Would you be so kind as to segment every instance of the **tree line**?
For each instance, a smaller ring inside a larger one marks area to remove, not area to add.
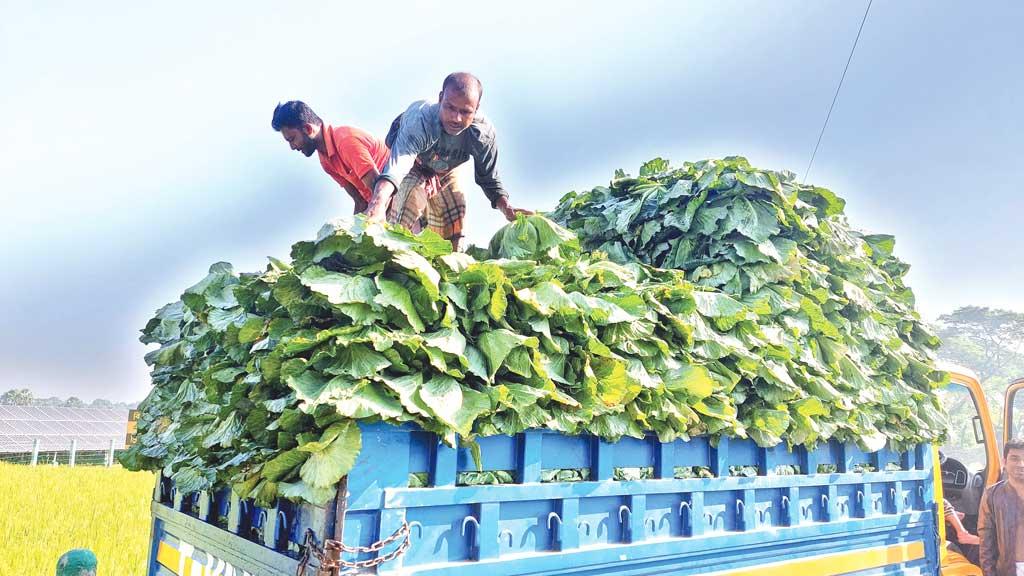
[[[9,389],[0,396],[0,405],[29,406],[81,408],[124,409],[132,409],[137,407],[137,402],[129,403],[118,401],[112,401],[100,398],[87,402],[77,397],[73,396],[67,398],[53,397],[37,397],[27,388]]]
[[[937,335],[943,340],[938,355],[944,359],[971,369],[976,373],[989,401],[989,405],[998,435],[1002,437],[1003,422],[1004,394],[1010,383],[1024,377],[1024,313],[1003,309],[974,306],[965,306],[939,317],[935,326]],[[1018,398],[1014,405],[1019,408],[1022,399]]]

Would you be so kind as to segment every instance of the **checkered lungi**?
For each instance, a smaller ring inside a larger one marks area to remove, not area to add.
[[[439,175],[417,163],[402,181],[388,208],[387,217],[388,222],[401,224],[416,234],[425,228],[429,228],[447,239],[456,241],[461,237],[466,210],[465,199],[453,170]]]

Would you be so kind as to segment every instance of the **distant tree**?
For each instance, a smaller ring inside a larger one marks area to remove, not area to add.
[[[63,403],[63,407],[74,408],[83,408],[87,406],[85,402],[80,399],[73,396],[66,399]]]
[[[34,400],[32,393],[27,389],[23,388],[21,389],[12,389],[5,392],[0,396],[0,405],[18,405],[23,406],[32,404]]]
[[[974,306],[960,307],[954,312],[938,317],[938,334],[943,341],[943,346],[940,351],[941,356],[959,364],[969,367],[978,373],[980,380],[985,381],[996,376],[1014,377],[1024,366],[1024,314],[1007,310]]]
[[[1002,434],[1004,394],[1007,387],[1014,379],[1024,377],[1024,314],[1008,310],[974,306],[966,306],[939,317],[935,332],[942,338],[942,346],[939,351],[939,357],[971,369],[977,373],[989,403],[998,434]]]
[[[111,408],[119,407],[113,402],[102,398],[98,398],[94,400],[88,405],[92,408],[113,409]]]
[[[32,405],[34,406],[55,407],[60,407],[64,406],[64,400],[58,397],[52,396],[54,397],[41,398],[34,401]]]

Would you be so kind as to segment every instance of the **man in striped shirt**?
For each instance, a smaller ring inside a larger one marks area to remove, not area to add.
[[[376,182],[367,212],[368,219],[400,223],[415,233],[427,227],[453,242],[454,249],[459,249],[466,208],[465,199],[454,170],[472,157],[474,161],[475,179],[495,209],[499,210],[509,221],[514,220],[517,213],[532,213],[511,206],[497,171],[497,150],[495,130],[489,121],[477,112],[483,91],[479,80],[469,73],[452,73],[444,80],[438,102],[416,101],[393,122],[385,141],[392,151]]]
[[[386,145],[367,132],[354,127],[325,125],[309,106],[299,100],[277,105],[272,120],[273,129],[280,132],[291,148],[309,157],[316,151],[322,167],[352,198],[354,205],[354,214],[364,213],[372,194],[373,186],[389,156],[389,151]]]

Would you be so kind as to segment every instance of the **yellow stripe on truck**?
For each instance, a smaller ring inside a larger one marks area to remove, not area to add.
[[[942,482],[942,476],[939,461],[939,450],[938,445],[931,445],[932,457],[933,479],[935,498],[936,520],[936,524],[938,528],[938,544],[940,566],[945,570],[947,560],[946,531],[944,497]]]
[[[821,555],[782,562],[758,565],[740,569],[715,572],[707,576],[830,576],[907,562],[923,558],[925,554],[925,547],[922,541]]]
[[[162,565],[176,575],[181,576],[208,576],[211,574],[206,567],[196,562],[190,557],[183,557],[179,550],[166,542],[161,541],[158,548],[157,557],[157,562]]]
[[[157,562],[173,572],[175,574],[179,574],[178,570],[180,558],[180,553],[177,549],[163,541],[161,541],[158,548],[157,555]]]

